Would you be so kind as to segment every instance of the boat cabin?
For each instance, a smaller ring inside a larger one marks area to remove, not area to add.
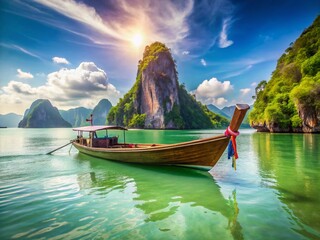
[[[73,128],[73,130],[78,132],[76,142],[80,144],[88,147],[101,148],[112,148],[121,147],[124,145],[126,145],[125,140],[125,132],[129,129],[119,126],[87,126],[83,127]],[[118,140],[118,136],[109,136],[108,134],[108,130],[123,130],[124,138],[124,143],[119,145]],[[98,137],[97,133],[98,131],[102,131],[105,130],[105,135],[102,137]],[[83,133],[88,133],[88,137],[84,137]]]

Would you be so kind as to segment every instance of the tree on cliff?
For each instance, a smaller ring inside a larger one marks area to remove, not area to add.
[[[285,53],[279,58],[276,69],[273,73],[269,82],[261,82],[260,87],[256,92],[254,107],[249,117],[252,126],[260,131],[283,132],[320,132],[320,16],[318,16],[310,27],[305,30],[297,40],[286,49]]]
[[[170,128],[186,129],[197,128],[210,128],[226,126],[228,124],[228,120],[209,111],[207,107],[196,101],[186,90],[183,85],[179,85],[176,64],[172,57],[170,50],[163,43],[155,42],[145,48],[143,55],[143,59],[139,61],[136,82],[129,92],[121,99],[118,104],[111,109],[108,115],[107,120],[109,124],[116,124],[130,127],[163,129]]]

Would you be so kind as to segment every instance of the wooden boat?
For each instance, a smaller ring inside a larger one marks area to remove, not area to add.
[[[194,166],[208,166],[213,167],[217,162],[225,150],[230,140],[230,136],[222,135],[196,140],[173,144],[141,144],[137,143],[131,144],[125,142],[125,134],[126,128],[118,126],[87,126],[75,128],[73,130],[78,132],[77,139],[73,140],[72,144],[82,153],[96,157],[109,160],[133,163],[171,165]],[[229,128],[233,132],[237,132],[249,107],[247,104],[237,104]],[[118,143],[118,137],[109,137],[99,138],[95,137],[97,131],[105,130],[107,135],[109,129],[123,130],[124,134],[124,143]],[[84,139],[83,135],[84,132],[89,133],[89,137]]]

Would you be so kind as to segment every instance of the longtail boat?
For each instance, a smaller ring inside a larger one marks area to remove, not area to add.
[[[125,136],[126,128],[119,126],[89,126],[74,128],[72,129],[78,132],[77,138],[72,141],[73,146],[79,150],[79,152],[96,157],[110,160],[131,163],[154,164],[163,165],[200,166],[213,167],[218,161],[228,145],[232,134],[237,136],[237,132],[249,107],[247,104],[236,104],[236,107],[228,129],[228,134],[221,135],[185,142],[173,144],[152,144],[130,143],[126,143]],[[122,143],[118,142],[118,137],[108,137],[108,130],[123,130],[124,136],[124,140]],[[96,132],[102,130],[106,131],[106,136],[102,138],[98,138]],[[89,133],[89,137],[85,138],[82,134],[85,132]]]

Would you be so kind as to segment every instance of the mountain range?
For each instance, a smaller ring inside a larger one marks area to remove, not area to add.
[[[93,110],[82,107],[65,110],[58,110],[57,108],[53,107],[50,101],[46,99],[38,99],[32,103],[30,108],[25,111],[23,118],[20,122],[15,124],[9,127],[34,128],[40,128],[63,127],[75,127],[89,125],[90,123],[86,121],[90,116],[90,114],[93,114],[93,124],[98,125],[104,125],[106,121],[107,114],[112,106],[108,99],[103,99],[97,104]],[[20,120],[22,117],[20,115]]]
[[[0,127],[6,127],[10,128],[17,127],[19,122],[20,122],[23,117],[24,116],[20,115],[14,113],[11,113],[7,114],[0,114]]]
[[[234,106],[227,107],[223,107],[225,108],[220,109],[214,105],[213,104],[209,104],[208,106],[207,104],[208,109],[213,112],[222,116],[230,120],[233,114],[234,108]]]
[[[209,104],[208,106],[207,104],[208,109],[213,112],[220,115],[225,117],[229,120],[231,120],[232,117],[235,109],[235,105],[231,106],[227,106],[220,109],[214,105],[213,104]],[[249,121],[248,117],[253,108],[252,104],[250,107],[250,108],[247,113],[241,125],[241,127],[248,128],[250,127]]]

